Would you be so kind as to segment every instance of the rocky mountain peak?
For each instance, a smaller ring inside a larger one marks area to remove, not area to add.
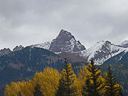
[[[61,38],[61,41],[68,41],[72,39],[74,39],[74,41],[76,41],[73,35],[69,32],[62,29],[56,39],[55,39],[52,41],[56,40],[60,40]]]
[[[85,50],[85,47],[78,41],[76,41],[75,37],[69,32],[62,29],[59,34],[56,38],[52,40],[50,47],[49,51],[50,50],[54,52],[71,52],[71,53],[80,51]]]

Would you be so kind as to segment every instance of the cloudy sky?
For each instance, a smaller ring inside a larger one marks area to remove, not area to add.
[[[7,48],[13,48],[17,45],[21,45],[26,46],[33,44],[37,44],[42,43],[46,41],[50,41],[55,38],[59,33],[61,29],[64,29],[72,33],[76,38],[78,40],[87,48],[91,47],[93,45],[97,42],[103,40],[108,40],[116,44],[124,40],[128,40],[128,0],[0,0],[0,49]]]

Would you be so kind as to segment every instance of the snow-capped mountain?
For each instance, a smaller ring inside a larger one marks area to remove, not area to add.
[[[100,65],[104,63],[105,61],[114,56],[124,51],[127,51],[127,48],[124,48],[117,45],[115,45],[108,41],[99,41],[101,42],[97,42],[97,44],[96,44],[90,48],[86,50],[82,51],[81,51],[80,55],[86,59],[87,59],[87,63],[88,62],[92,59],[94,59],[96,65]]]
[[[92,59],[94,59],[96,65],[100,65],[104,63],[105,61],[122,52],[128,52],[128,40],[127,40],[123,42],[119,45],[112,44],[111,42],[107,41],[102,41],[98,42],[93,46],[90,48],[86,50],[86,49],[80,42],[76,40],[74,36],[69,32],[65,30],[62,29],[57,37],[50,42],[46,42],[39,44],[32,45],[29,47],[33,48],[35,47],[39,48],[43,48],[53,52],[56,54],[60,54],[58,55],[62,57],[62,58],[64,57],[68,57],[72,56],[70,57],[72,58],[76,58],[74,59],[71,61],[76,61],[82,60],[88,62]],[[22,46],[17,46],[13,51],[22,49]],[[80,60],[75,60],[78,59],[77,57],[79,57],[79,59]],[[73,56],[77,56],[76,57],[73,57]],[[122,56],[119,57],[122,58]],[[72,55],[70,54],[74,54]],[[81,59],[80,58],[81,56]]]
[[[57,39],[53,39],[50,46],[49,50],[56,53],[68,52],[73,53],[85,50],[85,48],[78,40],[77,42],[75,38],[70,32],[64,31],[66,30],[61,30],[59,34],[56,38]]]
[[[65,52],[73,53],[77,53],[86,49],[80,42],[81,41],[76,41],[75,37],[69,32],[62,29],[57,37],[50,42],[45,42],[40,44],[30,45],[33,49],[35,47],[39,48],[43,48],[51,51],[57,54],[59,54]]]
[[[118,45],[125,48],[128,48],[128,40],[126,40],[122,42]]]
[[[44,42],[44,43],[32,45],[31,44],[32,49],[33,47],[42,48],[49,50],[50,46],[51,43],[49,42]]]

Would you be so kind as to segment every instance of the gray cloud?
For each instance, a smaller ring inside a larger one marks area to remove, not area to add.
[[[11,48],[21,44],[25,46],[38,43],[42,43],[46,41],[50,41],[58,35],[60,30],[63,29],[72,32],[73,35],[79,40],[88,48],[93,45],[97,42],[101,40],[108,40],[112,42],[117,44],[122,41],[126,39],[128,39],[128,35],[127,34],[128,30],[127,25],[128,27],[128,1],[126,0],[72,0],[55,0],[57,1],[49,0],[1,0],[0,3],[0,48],[8,47]]]

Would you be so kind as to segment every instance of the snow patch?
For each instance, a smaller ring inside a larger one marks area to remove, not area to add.
[[[49,42],[45,42],[40,44],[31,45],[32,48],[36,47],[39,48],[43,48],[49,50],[50,46],[51,43]]]

